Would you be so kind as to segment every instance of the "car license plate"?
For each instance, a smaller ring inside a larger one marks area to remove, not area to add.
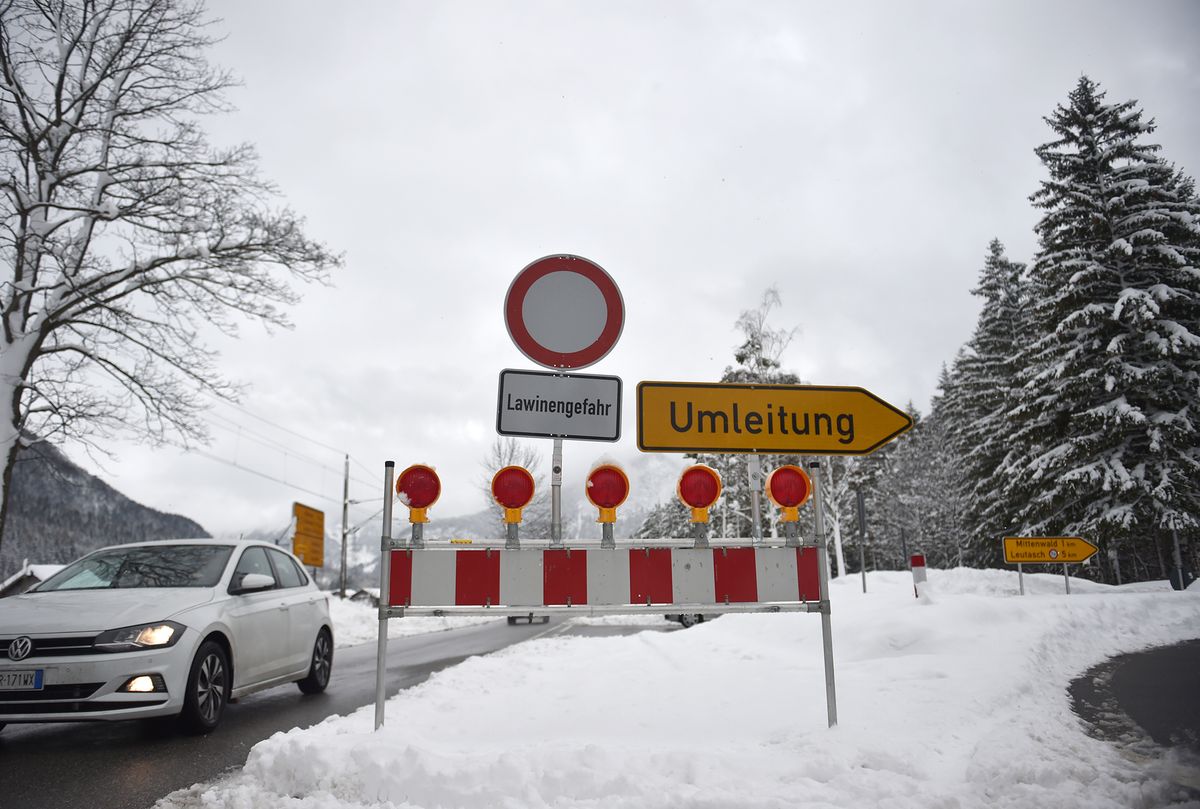
[[[44,669],[22,670],[0,671],[0,691],[25,690],[43,690]]]

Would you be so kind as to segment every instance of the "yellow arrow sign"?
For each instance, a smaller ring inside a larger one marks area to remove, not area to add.
[[[1082,563],[1099,551],[1098,547],[1086,540],[1076,537],[1003,537],[1004,560],[1009,564],[1032,563]]]
[[[638,447],[643,451],[684,452],[824,454],[861,455],[872,452],[913,426],[910,416],[862,388],[718,383],[645,382],[637,386]]]

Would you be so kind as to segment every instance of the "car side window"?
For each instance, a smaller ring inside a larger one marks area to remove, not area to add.
[[[301,564],[297,563],[295,559],[288,557],[288,560],[296,570],[300,578],[301,584],[305,585],[309,583],[311,579],[307,572]]]
[[[278,579],[282,587],[287,588],[302,586],[305,580],[292,559],[282,552],[274,550],[270,551],[271,559],[278,574]]]
[[[242,586],[242,582],[246,575],[254,573],[269,575],[272,579],[276,578],[264,548],[260,547],[252,547],[244,551],[234,571],[231,582],[231,589],[237,589]]]

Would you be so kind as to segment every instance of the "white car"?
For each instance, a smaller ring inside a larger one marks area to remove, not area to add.
[[[205,733],[216,727],[228,702],[269,687],[295,681],[304,693],[320,693],[327,686],[332,669],[333,637],[327,596],[318,589],[294,557],[271,544],[253,541],[170,540],[108,547],[86,555],[25,594],[0,599],[0,723],[128,719],[178,715],[187,729]]]

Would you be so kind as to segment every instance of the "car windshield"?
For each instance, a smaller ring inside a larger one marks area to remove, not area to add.
[[[62,590],[135,588],[212,587],[218,582],[232,551],[229,545],[157,545],[117,548],[96,552],[71,564],[38,586],[34,592]]]

